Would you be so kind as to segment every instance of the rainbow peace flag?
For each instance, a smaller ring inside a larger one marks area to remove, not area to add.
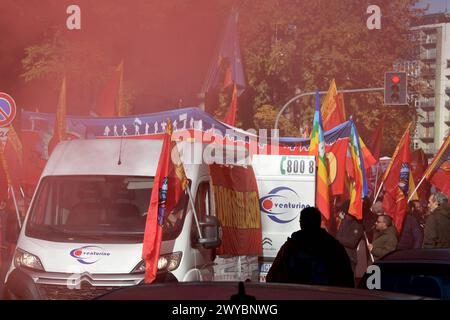
[[[310,142],[309,155],[316,155],[317,165],[316,199],[316,207],[321,211],[324,218],[329,222],[330,220],[329,191],[327,168],[325,149],[325,142],[320,109],[320,101],[319,92],[316,92],[315,101],[315,112],[313,124],[313,128],[311,133]]]
[[[362,199],[368,195],[368,185],[365,168],[363,154],[360,143],[360,139],[357,132],[356,127],[352,119],[350,119],[351,125],[351,130],[349,147],[353,165],[353,173],[354,181],[352,182],[350,200],[349,213],[356,217],[358,219],[362,219],[363,216],[362,207],[363,204]]]

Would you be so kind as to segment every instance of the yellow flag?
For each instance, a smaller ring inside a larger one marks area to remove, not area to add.
[[[19,163],[20,166],[24,165],[23,164],[23,149],[22,144],[13,126],[14,125],[10,125],[8,131],[8,142],[10,143],[14,150],[17,156]]]
[[[64,77],[62,81],[60,92],[58,99],[58,102],[56,114],[56,120],[57,122],[56,127],[57,131],[58,141],[62,141],[66,140],[66,131],[67,133],[66,126],[66,77]]]
[[[9,170],[7,162],[4,155],[4,147],[0,140],[0,168],[4,171],[8,185],[12,185],[12,179]]]

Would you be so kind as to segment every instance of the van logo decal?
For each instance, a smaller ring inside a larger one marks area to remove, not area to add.
[[[260,199],[260,206],[262,211],[266,214],[268,218],[277,223],[284,224],[291,222],[298,218],[300,211],[306,207],[309,207],[309,205],[302,202],[298,194],[292,189],[288,187],[277,187],[270,191],[269,194],[261,198]]]
[[[273,243],[272,245],[272,240],[270,238],[266,237],[265,237],[262,242],[263,247],[265,246],[272,247]]]
[[[101,259],[101,258],[106,256],[110,256],[110,253],[105,251],[104,249],[98,246],[82,246],[84,247],[77,248],[70,251],[70,255],[74,258],[80,263],[85,264],[91,264],[95,263]]]

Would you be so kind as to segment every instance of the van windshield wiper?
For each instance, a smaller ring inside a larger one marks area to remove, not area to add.
[[[124,238],[130,238],[143,237],[144,233],[142,232],[125,232],[115,231],[107,232],[103,231],[101,232],[74,232],[75,235],[77,235],[94,239],[99,239],[115,237]]]
[[[85,238],[94,239],[96,240],[101,239],[101,235],[99,235],[92,233],[87,233],[75,231],[71,231],[64,229],[62,229],[56,226],[52,225],[38,225],[36,226],[42,227],[53,232],[63,236],[67,238],[81,238],[79,237]],[[45,232],[42,230],[41,228],[41,232]]]

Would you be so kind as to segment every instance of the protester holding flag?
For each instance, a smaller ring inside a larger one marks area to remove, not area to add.
[[[353,272],[355,272],[356,266],[358,261],[357,258],[357,248],[359,243],[363,236],[364,228],[361,222],[348,212],[350,202],[351,201],[347,200],[343,202],[337,203],[337,210],[339,213],[339,218],[342,220],[336,235],[336,239],[343,245],[350,259]]]
[[[396,249],[398,243],[396,230],[393,224],[393,219],[388,215],[380,215],[377,219],[375,226],[376,229],[373,242],[368,247],[375,260],[379,259]]]
[[[421,226],[419,220],[423,214],[422,210],[422,206],[418,200],[408,202],[408,211],[405,217],[402,230],[397,248],[398,250],[415,249],[422,247],[423,239],[423,230]]]
[[[448,198],[445,194],[441,193],[437,193],[430,196],[429,201],[429,207],[431,214],[427,218],[425,226],[424,235],[424,239],[423,248],[450,248],[450,207],[448,203]]]

